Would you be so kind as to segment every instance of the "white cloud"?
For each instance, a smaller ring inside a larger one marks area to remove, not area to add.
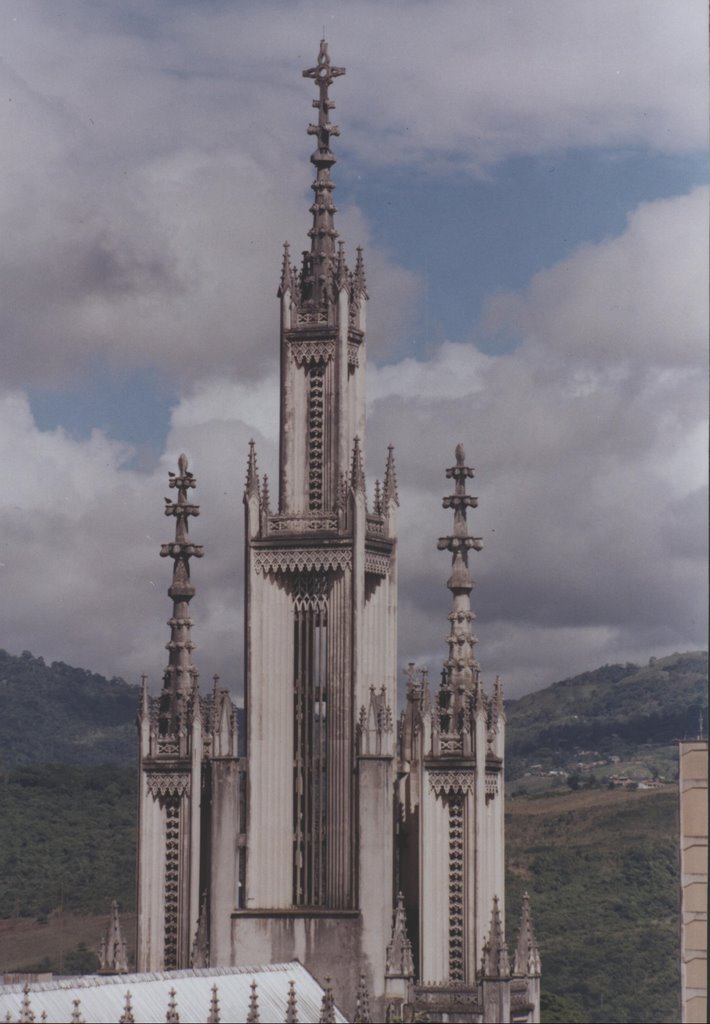
[[[505,356],[483,356],[473,345],[446,343],[427,361],[412,360],[369,370],[368,456],[370,480],[383,472],[387,443],[395,442],[400,486],[400,661],[423,660],[436,672],[445,651],[448,557],[436,550],[436,539],[450,530],[450,514],[439,507],[455,445],[461,439],[478,474],[472,490],[481,498],[470,525],[484,540],[484,550],[473,559],[481,663],[487,676],[500,671],[513,693],[607,662],[703,645],[706,616],[705,365],[690,335],[700,327],[696,277],[676,270],[686,257],[676,245],[660,246],[672,216],[679,221],[672,234],[692,248],[703,229],[693,197],[649,204],[631,217],[625,234],[585,250],[582,269],[577,254],[548,271],[547,306],[539,300],[538,282],[506,301],[524,335],[519,347]],[[35,428],[24,397],[15,393],[0,402],[6,487],[2,496],[3,644],[135,679],[141,670],[160,677],[167,633],[169,567],[156,553],[172,527],[161,515],[167,472],[184,449],[197,476],[202,515],[190,528],[207,552],[194,573],[198,593],[193,603],[198,664],[204,678],[217,670],[231,686],[241,681],[241,622],[242,496],[248,439],[256,436],[260,467],[269,473],[275,491],[277,376],[273,373],[256,383],[215,376],[198,382],[175,407],[165,454],[154,473],[126,469],[127,450],[97,433],[85,442]],[[565,352],[561,339],[570,301],[586,302],[583,281],[593,296],[603,287],[617,314],[604,328],[602,351],[593,354],[573,336]],[[606,257],[611,250],[620,266],[639,251],[638,224],[642,220],[648,258],[629,305],[626,276],[609,277]],[[675,332],[658,331],[645,349],[650,323],[646,310],[674,307]]]

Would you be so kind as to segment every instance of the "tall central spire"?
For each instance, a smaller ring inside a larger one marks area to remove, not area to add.
[[[456,465],[446,470],[446,477],[455,481],[455,494],[443,497],[443,507],[454,509],[453,532],[451,536],[440,538],[437,545],[440,550],[449,550],[452,554],[452,572],[447,584],[452,594],[452,608],[449,614],[451,629],[448,639],[449,656],[444,665],[447,685],[451,693],[453,709],[458,710],[464,706],[466,694],[475,690],[479,681],[479,667],[474,654],[474,647],[477,641],[471,626],[474,616],[470,602],[470,594],[473,588],[473,582],[468,565],[468,553],[471,549],[480,551],[482,546],[480,538],[469,536],[466,519],[468,508],[477,508],[477,497],[466,494],[466,480],[474,476],[473,469],[465,465],[465,451],[460,443],[455,449]]]
[[[310,158],[316,169],[316,177],[312,186],[315,196],[310,210],[313,216],[313,225],[309,232],[311,243],[310,253],[304,253],[303,277],[304,298],[319,308],[327,298],[327,289],[330,278],[331,262],[335,256],[337,232],[334,226],[334,216],[336,209],[333,203],[332,193],[335,186],[330,177],[330,170],[336,159],[330,148],[330,137],[339,135],[339,128],[329,122],[329,112],[335,105],[328,95],[328,90],[335,77],[345,74],[345,69],[331,65],[326,41],[322,38],[316,65],[302,72],[303,76],[314,79],[319,92],[318,98],[311,101],[318,112],[318,124],[309,124],[307,132],[317,137],[317,146]]]

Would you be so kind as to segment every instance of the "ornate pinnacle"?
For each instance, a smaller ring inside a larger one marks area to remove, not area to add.
[[[324,980],[325,982],[324,993],[322,998],[320,1014],[317,1024],[335,1024],[335,1006],[332,988],[330,983],[330,979],[327,975]]]
[[[119,974],[128,972],[127,945],[122,935],[119,918],[118,903],[114,900],[111,904],[111,910],[106,934],[102,937],[99,954],[100,965],[99,974]]]
[[[247,472],[245,487],[245,497],[250,498],[254,496],[258,499],[260,488],[255,443],[252,438],[249,443],[249,450]]]
[[[521,976],[536,976],[540,974],[541,968],[539,949],[534,933],[528,893],[524,892],[522,900],[521,916],[518,940],[514,960],[514,974]]]
[[[389,445],[384,479],[383,494],[383,499],[385,507],[392,504],[399,506],[398,492],[394,454],[394,445]]]
[[[119,1019],[119,1024],[135,1024],[135,1019],[133,1014],[131,996],[130,990],[126,990],[123,1013]]]
[[[466,480],[474,475],[473,469],[465,465],[465,451],[460,443],[456,448],[456,465],[446,470],[446,477],[455,480],[455,494],[443,498],[443,507],[454,509],[454,528],[451,536],[439,538],[438,549],[452,551],[452,572],[447,584],[453,596],[451,610],[448,617],[451,625],[447,640],[449,647],[449,656],[444,664],[445,684],[454,696],[454,710],[460,710],[464,704],[464,693],[477,687],[479,667],[474,656],[475,637],[470,626],[474,616],[470,604],[470,593],[473,588],[473,581],[468,570],[468,553],[469,549],[482,550],[481,539],[468,535],[466,519],[467,508],[477,508],[477,498],[466,494]]]
[[[359,436],[355,436],[352,455],[351,476],[350,481],[352,488],[356,491],[365,491],[365,477],[362,454]]]
[[[386,951],[386,962],[385,975],[392,977],[414,977],[414,967],[411,943],[408,937],[406,925],[406,916],[403,893],[399,892],[397,898],[397,903],[394,913],[393,926],[391,939]]]
[[[344,74],[346,69],[331,65],[326,41],[322,39],[316,65],[303,71],[303,77],[314,79],[319,91],[318,99],[313,99],[313,107],[318,110],[318,123],[308,125],[307,133],[317,137],[317,146],[310,159],[316,168],[316,178],[312,186],[315,197],[311,209],[313,224],[309,232],[311,240],[310,259],[304,258],[304,282],[307,286],[304,298],[320,307],[327,295],[327,284],[331,262],[335,252],[335,241],[337,234],[334,225],[334,215],[336,211],[332,198],[334,185],[330,177],[330,169],[337,160],[330,149],[330,136],[339,136],[339,128],[328,120],[329,112],[335,105],[328,95],[328,89],[335,78]]]
[[[216,984],[213,984],[211,991],[210,1012],[207,1019],[207,1024],[220,1024],[220,1010],[218,996],[218,989]]]
[[[350,287],[351,277],[345,259],[345,249],[344,242],[339,241],[338,246],[338,251],[336,260],[335,275],[335,280],[338,290],[346,289]]]
[[[257,987],[255,979],[252,979],[248,1013],[246,1019],[246,1024],[259,1024],[260,1020],[258,1002]]]
[[[195,476],[188,470],[188,459],[183,453],[178,460],[179,474],[169,473],[169,486],[178,490],[177,502],[166,498],[165,515],[176,517],[175,542],[161,545],[161,557],[172,557],[174,561],[172,582],[167,594],[173,599],[173,614],[168,623],[171,628],[171,639],[166,646],[170,653],[164,679],[164,688],[176,691],[190,692],[196,684],[197,671],[192,662],[191,653],[195,646],[191,638],[192,621],[189,616],[189,602],[194,595],[195,589],[190,580],[190,558],[203,556],[203,546],[190,543],[188,532],[188,517],[199,515],[199,506],[189,503],[187,496],[188,490],[196,486]]]
[[[285,1024],[298,1024],[299,1018],[298,1019],[297,998],[294,979],[289,979],[289,985],[286,1014],[285,1019]]]
[[[169,992],[169,1000],[166,1015],[166,1020],[167,1024],[179,1024],[180,1020],[176,998],[176,990],[172,987]]]
[[[372,1019],[370,1013],[369,992],[366,980],[365,974],[361,973],[358,986],[356,1001],[355,1014],[353,1018],[353,1024],[371,1024]]]
[[[510,973],[508,950],[504,935],[498,898],[496,894],[493,898],[493,905],[490,932],[483,949],[482,970],[483,974],[488,977],[504,978],[509,977]]]
[[[279,288],[277,294],[280,299],[286,292],[293,289],[293,280],[292,269],[290,261],[290,254],[288,242],[284,242],[284,248],[282,266],[282,270]]]
[[[369,298],[366,287],[366,283],[364,266],[363,253],[362,247],[358,246],[356,252],[356,258],[355,267],[353,275],[353,289],[355,296],[359,296],[365,299]]]

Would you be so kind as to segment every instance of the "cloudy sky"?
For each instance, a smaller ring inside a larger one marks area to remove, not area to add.
[[[300,70],[314,64],[322,31],[347,75],[334,83],[337,223],[350,255],[364,245],[369,292],[368,474],[381,477],[388,442],[395,444],[400,488],[400,659],[438,667],[445,652],[448,562],[435,540],[450,529],[441,501],[456,442],[464,442],[481,505],[471,523],[485,543],[474,564],[479,659],[487,679],[500,672],[511,697],[588,668],[706,646],[707,16],[705,0],[287,0],[121,0],[117,2],[5,0],[0,9],[0,203],[3,372],[0,385],[1,646],[135,680],[145,670],[157,687],[166,658],[169,567],[157,554],[172,525],[162,514],[167,472],[184,449],[196,474],[202,513],[191,532],[207,551],[194,570],[196,660],[205,681],[215,671],[239,693],[242,674],[242,495],[248,439],[256,438],[260,469],[275,473],[277,431],[278,277],[283,240],[297,252],[308,243],[312,140],[305,134],[315,90]]]

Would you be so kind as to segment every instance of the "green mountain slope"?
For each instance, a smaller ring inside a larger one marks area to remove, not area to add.
[[[59,762],[67,764],[131,764],[136,757],[136,735],[135,722],[140,689],[118,678],[108,679],[96,674],[58,662],[46,665],[43,659],[24,652],[19,658],[0,649],[0,749],[3,763],[8,767],[39,762]]]
[[[592,748],[602,753],[628,757],[640,746],[650,744],[663,745],[697,734],[700,714],[707,723],[708,652],[690,652],[651,660],[648,665],[609,665],[560,682],[507,704],[506,754],[513,778],[522,761],[537,760],[563,764],[574,751]]]

